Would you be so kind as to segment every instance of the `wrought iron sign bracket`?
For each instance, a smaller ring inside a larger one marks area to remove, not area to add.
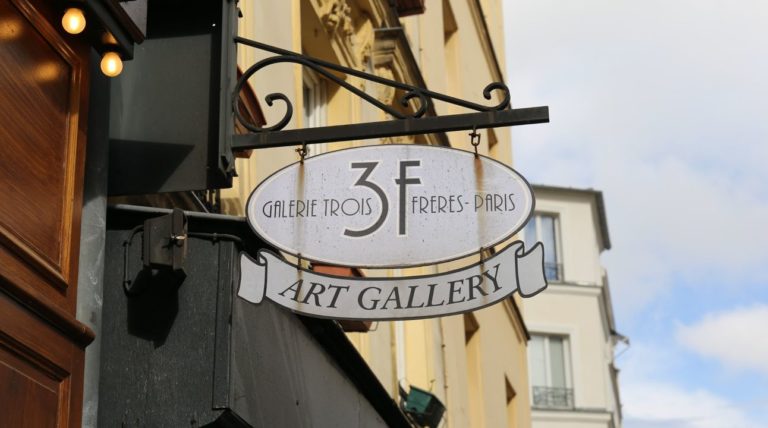
[[[501,101],[497,105],[487,106],[460,99],[426,89],[388,79],[244,38],[234,37],[236,43],[276,54],[255,63],[244,72],[235,86],[233,100],[233,109],[238,121],[251,133],[233,136],[232,147],[234,151],[376,138],[523,125],[549,122],[548,106],[539,107],[511,109],[509,88],[501,82],[491,83],[484,88],[483,97],[491,101],[494,90],[499,93]],[[251,76],[263,68],[278,63],[292,63],[302,65],[351,92],[395,119],[366,123],[299,129],[283,130],[293,116],[293,105],[286,95],[281,93],[270,93],[264,98],[270,108],[276,101],[281,101],[287,110],[281,120],[273,126],[260,127],[248,121],[240,112],[238,94]],[[334,72],[353,76],[402,91],[399,103],[404,107],[409,107],[415,98],[414,113],[405,113],[386,104],[334,74]],[[430,110],[434,99],[462,107],[475,112],[440,116],[424,116]]]
[[[144,233],[143,242],[143,262],[145,268],[171,268],[174,272],[183,270],[187,252],[188,222],[186,215],[181,209],[176,208],[169,214],[145,220],[143,228]]]

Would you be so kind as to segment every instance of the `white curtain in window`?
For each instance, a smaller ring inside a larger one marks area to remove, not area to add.
[[[566,381],[565,362],[565,357],[564,342],[562,337],[550,336],[549,341],[550,366],[551,380],[549,386],[559,388],[563,388],[567,387]]]
[[[556,248],[555,225],[554,217],[542,215],[543,216],[538,216],[540,223],[540,231],[541,235],[539,240],[543,243],[545,250],[545,265],[554,266],[557,264]]]

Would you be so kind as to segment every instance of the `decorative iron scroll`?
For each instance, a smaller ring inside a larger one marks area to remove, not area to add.
[[[256,133],[278,131],[282,129],[290,122],[294,110],[293,105],[284,93],[270,93],[264,97],[268,106],[273,106],[275,101],[282,101],[286,107],[286,111],[282,119],[272,126],[259,127],[242,116],[238,107],[239,97],[237,96],[250,77],[263,68],[278,63],[293,63],[305,66],[363,99],[370,104],[396,118],[402,120],[422,118],[429,109],[434,99],[479,112],[501,111],[510,107],[510,95],[508,87],[500,82],[491,83],[483,89],[484,99],[491,100],[493,91],[500,91],[502,99],[497,105],[487,106],[464,100],[419,87],[388,79],[293,52],[240,37],[235,37],[234,42],[276,54],[255,63],[244,72],[235,86],[233,100],[233,110],[240,123],[249,130]],[[413,99],[418,99],[418,106],[412,114],[405,114],[390,106],[383,103],[367,93],[333,74],[331,71],[339,72],[379,84],[395,88],[405,92],[398,101],[404,107],[408,107]]]

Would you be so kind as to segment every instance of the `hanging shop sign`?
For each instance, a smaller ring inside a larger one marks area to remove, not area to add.
[[[513,242],[497,253],[485,257],[486,252],[518,231],[530,217],[534,203],[532,191],[526,180],[511,168],[492,159],[469,152],[440,147],[412,145],[383,145],[342,150],[309,158],[280,170],[261,183],[250,196],[246,209],[249,224],[259,236],[279,249],[306,260],[354,267],[397,267],[435,264],[480,252],[481,262],[456,270],[424,276],[372,278],[340,277],[318,273],[287,262],[276,253],[263,249],[253,258],[245,253],[241,255],[239,296],[256,304],[266,298],[295,312],[318,317],[365,320],[410,319],[447,315],[475,310],[493,304],[517,292],[528,298],[547,287],[544,271],[544,247],[539,243],[526,250],[520,241]]]
[[[522,242],[516,241],[486,260],[461,269],[435,275],[392,278],[364,278],[342,277],[320,274],[287,263],[279,256],[268,250],[260,250],[256,260],[245,254],[241,255],[239,296],[256,304],[266,298],[292,311],[310,316],[335,319],[380,320],[425,318],[448,315],[476,310],[496,303],[518,291],[523,297],[531,297],[547,287],[543,269],[543,247],[540,242],[526,252]]]
[[[247,204],[247,218],[252,229],[264,240],[281,250],[301,258],[329,264],[362,267],[398,267],[428,265],[460,258],[494,246],[509,238],[525,224],[532,213],[534,200],[530,185],[520,174],[498,161],[469,152],[449,148],[419,145],[380,145],[342,150],[307,158],[280,170],[261,183],[252,193]]]
[[[249,66],[235,84],[234,93],[238,94],[256,72],[274,64],[291,63],[306,67],[392,117],[384,121],[315,127],[307,129],[286,129],[295,110],[289,96],[277,92],[266,95],[267,105],[284,104],[284,117],[269,127],[251,123],[242,116],[238,97],[233,97],[233,112],[248,134],[232,136],[231,147],[233,151],[302,145],[302,161],[277,171],[255,188],[246,205],[247,221],[256,234],[279,250],[311,262],[361,268],[396,268],[437,264],[480,253],[480,263],[449,272],[420,277],[346,278],[325,275],[303,269],[303,264],[292,265],[273,252],[261,249],[255,258],[242,254],[239,296],[255,303],[267,298],[294,311],[320,317],[367,320],[421,318],[469,311],[495,303],[518,290],[523,297],[532,296],[546,287],[541,243],[526,250],[522,242],[514,242],[491,256],[485,257],[520,230],[532,215],[534,204],[533,192],[525,179],[506,165],[477,153],[476,130],[549,122],[548,107],[511,109],[509,88],[500,81],[485,85],[482,96],[495,105],[480,104],[335,64],[236,36],[235,43],[273,54]],[[348,149],[306,158],[306,145],[433,133],[446,143],[444,132],[470,130],[475,153],[443,147],[420,145],[380,145]],[[340,73],[397,90],[401,94],[399,102],[407,111],[382,103],[336,74]],[[441,116],[436,114],[434,101],[463,108],[470,112]]]

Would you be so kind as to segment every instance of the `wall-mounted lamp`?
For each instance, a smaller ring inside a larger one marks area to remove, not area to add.
[[[109,77],[115,77],[121,74],[123,70],[123,61],[133,59],[133,45],[144,41],[144,34],[137,27],[131,16],[121,7],[103,7],[101,3],[111,3],[115,0],[63,0],[64,12],[61,19],[61,25],[64,31],[73,35],[78,35],[76,43],[88,45],[96,50],[101,55],[100,68],[103,74]],[[9,37],[4,37],[3,26],[0,24],[0,39]],[[145,10],[147,0],[139,0],[135,2],[143,4]]]
[[[123,64],[121,58],[116,52],[108,51],[103,54],[100,64],[101,71],[107,76],[112,77],[116,77],[122,72],[123,68]]]
[[[402,385],[398,385],[401,399],[401,407],[411,420],[421,427],[427,427],[434,428],[438,427],[445,411],[445,407],[439,399],[435,395],[428,391],[412,386],[407,394]]]
[[[84,13],[82,9],[75,7],[71,7],[66,10],[62,18],[62,26],[67,33],[74,34],[79,34],[84,30],[86,25],[86,21]]]

